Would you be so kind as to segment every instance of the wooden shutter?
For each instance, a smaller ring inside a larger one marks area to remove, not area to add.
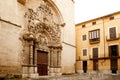
[[[109,29],[110,35],[110,39],[116,38],[116,27],[113,27]]]
[[[87,56],[87,49],[83,49],[83,56]]]
[[[84,35],[82,37],[84,42],[85,39],[86,41],[86,35]]]
[[[98,58],[98,48],[93,48],[93,57],[94,59]]]

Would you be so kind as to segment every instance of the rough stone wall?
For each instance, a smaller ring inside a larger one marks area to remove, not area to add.
[[[22,50],[22,45],[20,39],[20,34],[22,29],[20,25],[18,24],[17,17],[17,6],[16,2],[17,4],[16,0],[3,0],[5,1],[0,1],[0,74],[4,74],[17,73],[21,73],[20,68],[21,70],[21,62],[20,57]]]
[[[0,0],[0,74],[15,73],[21,73],[22,61],[23,60],[22,56],[24,56],[23,51],[23,45],[21,39],[21,35],[23,31],[24,33],[25,26],[24,21],[25,23],[24,16],[27,4],[26,6],[21,4],[15,0]],[[74,22],[74,3],[70,0],[52,0],[56,5],[60,12],[66,25],[63,27],[61,27],[62,35],[61,34],[62,40],[62,44],[63,48],[62,55],[62,72],[65,73],[74,73],[75,55],[75,32],[74,27],[75,29]],[[33,2],[32,5],[35,6],[39,4],[35,2],[39,1],[37,0],[31,0]],[[29,0],[26,0],[26,2],[29,1],[31,1]]]

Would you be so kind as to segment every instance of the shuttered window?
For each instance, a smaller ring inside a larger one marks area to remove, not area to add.
[[[98,48],[93,48],[93,56],[94,60],[96,58],[98,58]]]
[[[83,56],[87,56],[87,49],[83,49]]]
[[[86,39],[86,35],[82,35],[82,40],[85,41]]]
[[[110,39],[115,39],[116,37],[116,27],[111,27],[113,28],[109,28],[109,33]]]

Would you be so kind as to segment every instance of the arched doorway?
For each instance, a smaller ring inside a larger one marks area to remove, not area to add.
[[[24,63],[23,68],[23,76],[25,77],[38,76],[38,74],[41,75],[61,75],[61,52],[62,48],[61,43],[61,32],[60,27],[64,25],[60,22],[62,22],[60,18],[60,17],[55,9],[48,1],[41,0],[40,3],[40,4],[34,11],[32,8],[28,8],[28,10],[25,15],[27,26],[25,34],[23,35],[24,43],[24,53],[26,54],[25,59],[26,62]]]

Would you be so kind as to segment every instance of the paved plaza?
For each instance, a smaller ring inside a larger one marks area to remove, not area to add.
[[[104,74],[75,74],[73,75],[65,75],[53,77],[44,77],[46,76],[42,77],[39,77],[39,79],[29,79],[32,80],[120,80],[120,75],[114,74],[109,75],[111,74],[108,75]]]
[[[37,78],[28,78],[24,79],[12,78],[0,78],[0,80],[120,80],[120,74],[108,74],[110,75],[106,74],[98,73],[100,74],[93,74],[83,73],[81,74],[75,74],[69,75],[55,76],[54,77],[48,76],[41,76]]]

